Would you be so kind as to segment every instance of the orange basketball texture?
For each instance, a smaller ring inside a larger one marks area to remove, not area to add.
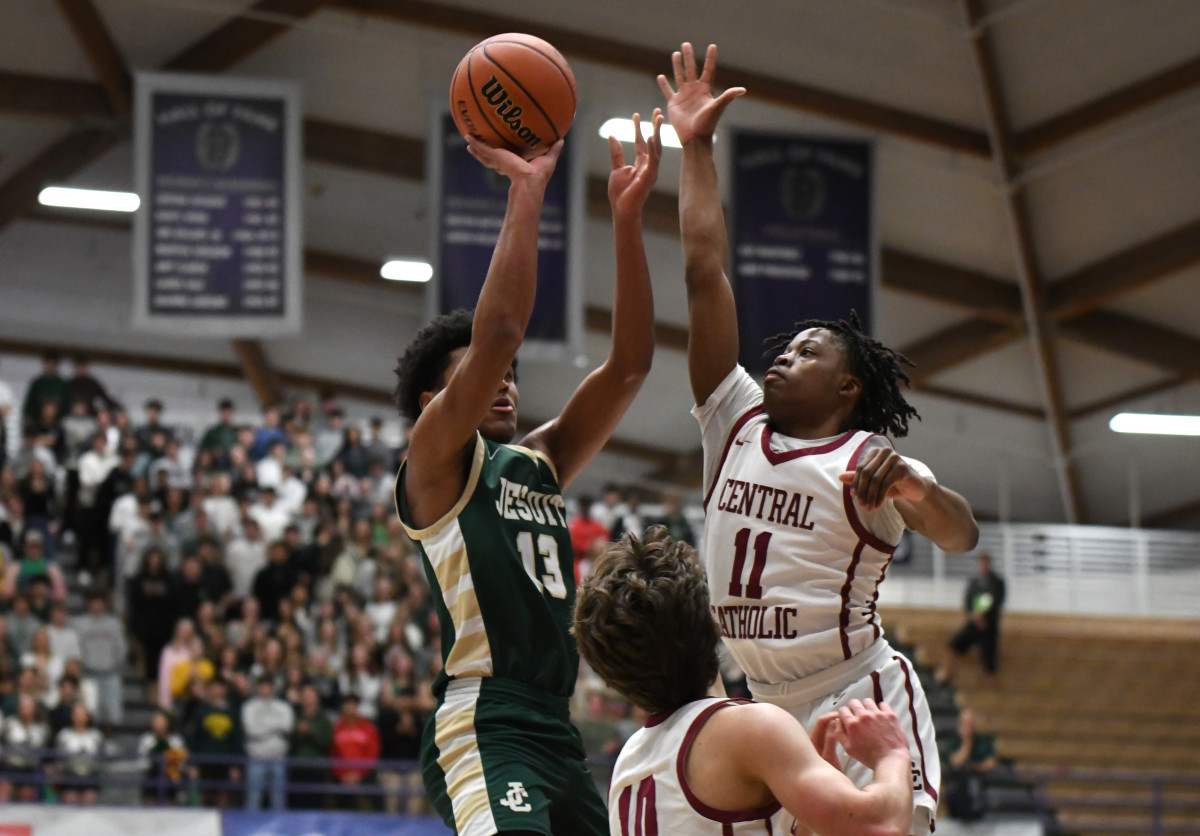
[[[450,100],[455,125],[464,136],[470,135],[491,146],[506,148],[529,160],[544,153],[567,132],[574,117],[577,99],[574,75],[563,56],[549,42],[520,32],[492,36],[473,47],[458,64],[451,82]]]

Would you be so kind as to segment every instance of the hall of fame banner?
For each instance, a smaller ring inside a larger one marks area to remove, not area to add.
[[[764,354],[766,338],[792,331],[795,321],[806,319],[847,320],[856,312],[866,333],[872,332],[873,298],[879,263],[873,209],[873,146],[869,141],[746,131],[734,134],[731,153],[732,193],[731,277],[737,303],[741,362],[749,371],[763,373],[772,363],[774,352]]]
[[[468,153],[466,143],[443,104],[432,109],[427,173],[432,217],[430,246],[434,275],[426,306],[427,318],[461,308],[475,309],[506,212],[509,179],[483,166]],[[581,145],[568,140],[546,190],[538,232],[537,288],[534,308],[519,356],[560,361],[577,358],[582,350],[583,324],[582,262],[584,223],[584,161],[577,159]]]
[[[180,74],[145,73],[137,75],[134,149],[136,185],[141,201],[134,223],[134,328],[190,337],[270,337],[301,332],[303,299],[300,90],[296,83]]]

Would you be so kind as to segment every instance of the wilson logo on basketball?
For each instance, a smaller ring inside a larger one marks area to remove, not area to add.
[[[527,126],[523,124],[520,117],[524,109],[514,103],[503,86],[493,74],[490,79],[481,87],[481,93],[500,119],[530,148],[536,148],[543,140]]]

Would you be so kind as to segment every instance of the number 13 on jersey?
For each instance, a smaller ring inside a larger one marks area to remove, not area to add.
[[[561,599],[566,597],[567,591],[558,555],[558,542],[549,534],[543,533],[538,536],[536,554],[540,555],[545,573],[539,577],[535,563],[534,539],[532,533],[524,531],[517,534],[516,542],[526,572],[541,591],[543,589],[553,597]]]

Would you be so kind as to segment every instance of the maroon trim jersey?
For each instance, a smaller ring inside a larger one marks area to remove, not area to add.
[[[706,519],[701,552],[708,577],[714,613],[731,654],[750,679],[764,684],[800,680],[859,654],[883,635],[876,608],[878,590],[905,526],[890,500],[874,513],[865,513],[839,478],[875,446],[891,447],[887,437],[854,430],[827,439],[796,439],[774,433],[762,408],[762,390],[740,365],[727,376],[705,404],[692,410],[702,425]],[[932,476],[923,464],[908,460],[923,475]]]
[[[667,715],[652,715],[645,727],[634,734],[623,747],[615,765],[609,793],[609,824],[611,836],[666,836],[671,833],[692,836],[764,836],[773,832],[770,818],[781,810],[779,803],[752,810],[724,811],[709,807],[696,797],[687,782],[685,768],[689,748],[706,721],[721,708],[747,701],[709,698],[690,703]]]

